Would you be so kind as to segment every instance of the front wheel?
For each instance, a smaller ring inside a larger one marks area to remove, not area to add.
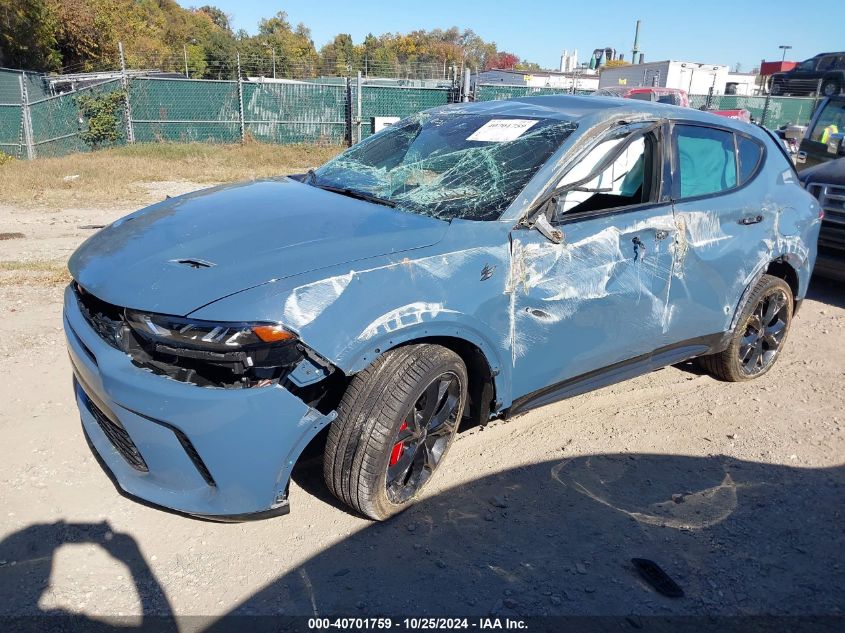
[[[704,369],[716,377],[731,382],[747,381],[763,375],[772,367],[781,352],[790,328],[793,311],[793,296],[790,288],[784,280],[770,275],[763,275],[751,291],[743,307],[727,348],[723,352],[703,357],[699,360]]]
[[[340,403],[337,418],[330,427],[324,454],[324,476],[327,486],[336,497],[362,514],[377,520],[383,520],[406,509],[441,464],[455,437],[467,397],[467,371],[462,359],[450,350],[438,345],[421,344],[397,348],[386,353],[371,366],[354,377]]]

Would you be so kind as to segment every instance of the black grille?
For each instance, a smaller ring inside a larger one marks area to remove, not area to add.
[[[81,388],[79,390],[85,405],[101,429],[113,445],[130,466],[141,472],[148,472],[149,468],[128,433],[123,426],[106,415],[87,395]]]
[[[808,189],[818,200],[824,212],[824,216],[818,242],[820,253],[827,253],[834,251],[840,255],[845,249],[845,187],[836,185],[821,183],[813,183],[808,185]]]

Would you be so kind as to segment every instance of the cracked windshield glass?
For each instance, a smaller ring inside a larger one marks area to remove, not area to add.
[[[348,195],[381,201],[406,211],[443,219],[496,220],[539,169],[576,127],[572,122],[554,119],[442,112],[412,117],[358,144],[317,170],[306,181],[315,186],[339,190]]]

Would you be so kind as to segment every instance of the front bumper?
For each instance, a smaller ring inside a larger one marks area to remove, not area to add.
[[[333,419],[335,414],[323,415],[280,386],[245,389],[204,388],[159,376],[134,365],[126,354],[110,346],[90,327],[80,311],[73,290],[66,289],[64,301],[64,327],[74,375],[75,392],[84,430],[95,455],[122,491],[149,503],[192,515],[221,520],[241,520],[283,514],[287,511],[287,488],[293,464],[310,440]]]

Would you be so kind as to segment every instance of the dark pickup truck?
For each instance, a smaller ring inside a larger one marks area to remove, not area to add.
[[[825,100],[817,110],[800,145],[797,161],[799,176],[806,189],[818,199],[824,213],[818,244],[818,255],[814,270],[815,274],[845,281],[845,95],[840,95]]]
[[[833,96],[839,94],[845,87],[845,52],[832,52],[817,55],[800,63],[792,70],[772,75],[770,86],[771,95],[809,95],[817,92],[823,96]]]

